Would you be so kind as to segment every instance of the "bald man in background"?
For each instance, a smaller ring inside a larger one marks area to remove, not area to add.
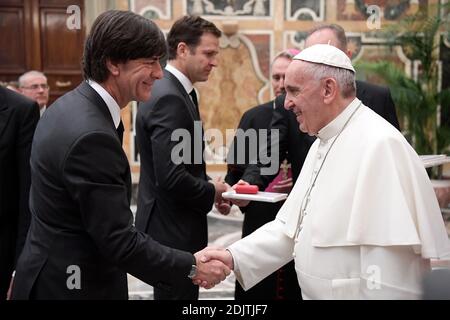
[[[27,72],[20,76],[18,81],[19,85],[19,91],[24,95],[38,103],[41,118],[46,109],[49,99],[49,92],[50,88],[47,81],[47,77],[43,73],[38,71],[33,70]]]

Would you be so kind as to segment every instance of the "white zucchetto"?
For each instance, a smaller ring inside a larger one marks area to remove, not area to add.
[[[295,60],[300,60],[315,63],[323,64],[335,67],[342,68],[349,70],[355,73],[355,69],[353,67],[350,59],[344,52],[337,48],[331,45],[325,44],[317,44],[303,50],[292,59]]]

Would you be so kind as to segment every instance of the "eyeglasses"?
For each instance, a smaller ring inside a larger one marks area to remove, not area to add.
[[[26,87],[22,87],[20,88],[31,90],[39,90],[37,89],[42,88],[44,90],[48,90],[50,87],[46,84],[33,84],[33,85]]]

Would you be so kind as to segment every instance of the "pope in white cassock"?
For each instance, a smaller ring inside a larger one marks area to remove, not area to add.
[[[207,258],[220,258],[233,267],[238,280],[245,290],[250,288],[268,275],[294,258],[298,279],[304,299],[421,299],[422,276],[430,270],[430,258],[441,258],[450,254],[449,241],[435,194],[421,160],[399,131],[355,97],[355,71],[349,58],[340,50],[330,45],[319,44],[307,48],[297,55],[287,69],[285,83],[287,94],[285,106],[296,114],[301,130],[317,137],[308,154],[297,182],[275,220],[222,251],[211,251]]]

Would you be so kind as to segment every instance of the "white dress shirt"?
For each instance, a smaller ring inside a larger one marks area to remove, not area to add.
[[[175,67],[168,63],[165,68],[166,70],[172,74],[178,79],[189,96],[194,103],[195,104],[190,94],[193,89],[194,91],[194,88],[192,82],[180,71]]]
[[[98,83],[92,80],[88,80],[87,83],[99,94],[106,104],[113,120],[116,129],[117,129],[120,123],[121,118],[120,117],[120,108],[118,104],[106,89],[104,88]]]
[[[46,111],[47,107],[46,106],[42,106],[44,107],[40,108],[40,117],[42,117],[43,113]]]

